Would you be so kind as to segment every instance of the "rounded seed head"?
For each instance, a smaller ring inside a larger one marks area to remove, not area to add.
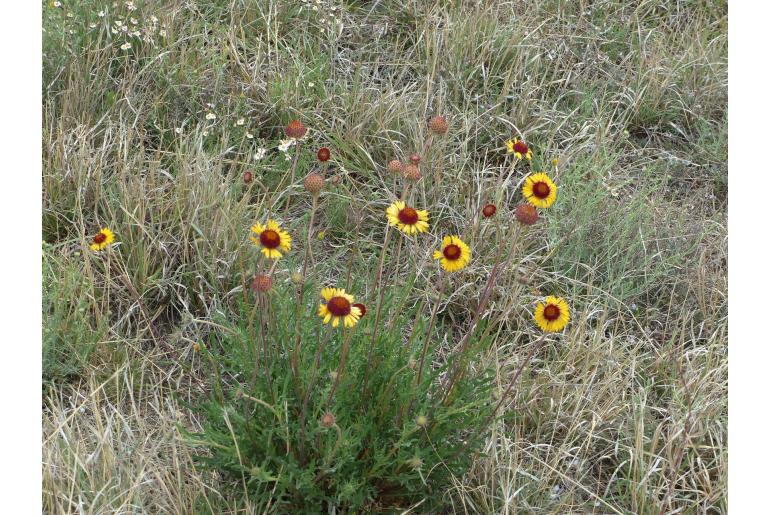
[[[254,277],[251,283],[251,289],[256,293],[264,293],[270,291],[273,283],[272,278],[266,275],[261,274]]]
[[[317,159],[321,162],[327,162],[330,158],[330,150],[326,147],[321,147],[317,152]]]
[[[245,171],[243,175],[243,180],[245,184],[250,184],[253,180],[253,173],[250,171]]]
[[[294,120],[289,123],[285,129],[286,134],[291,138],[299,139],[303,137],[307,131],[307,129],[300,120]]]
[[[416,153],[412,153],[409,157],[409,160],[411,164],[416,165],[414,166],[419,165],[421,159],[420,155]]]
[[[389,162],[387,166],[387,170],[391,173],[395,174],[399,174],[402,173],[403,169],[403,165],[402,164],[399,160],[394,159]]]
[[[407,464],[414,470],[418,470],[422,467],[424,463],[422,459],[418,457],[414,457],[407,460]]]
[[[336,419],[334,415],[330,412],[325,412],[322,416],[320,420],[321,426],[325,428],[329,428],[333,427],[336,423]]]
[[[424,415],[419,415],[416,419],[416,423],[418,426],[423,428],[427,426],[428,422],[428,418]]]
[[[497,209],[495,205],[493,204],[488,204],[483,207],[482,212],[482,213],[485,218],[489,218],[495,215]]]
[[[415,182],[421,178],[421,174],[419,170],[418,166],[414,165],[415,164],[410,164],[405,167],[403,173],[405,179]]]
[[[527,225],[532,225],[536,223],[538,219],[538,214],[536,208],[530,204],[521,204],[516,207],[515,214],[515,218],[521,223]]]
[[[428,125],[429,129],[434,133],[440,135],[446,134],[448,130],[448,124],[447,119],[443,116],[435,116],[429,120]]]
[[[316,173],[312,173],[306,177],[304,183],[304,187],[308,192],[312,194],[316,194],[323,188],[324,184],[324,178],[320,175]]]

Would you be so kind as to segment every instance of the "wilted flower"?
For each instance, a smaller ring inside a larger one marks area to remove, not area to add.
[[[538,214],[536,209],[533,205],[529,204],[521,204],[516,207],[515,214],[515,218],[521,223],[525,225],[532,225],[537,222],[538,218]]]
[[[448,124],[446,118],[443,116],[435,116],[429,120],[428,125],[429,129],[436,134],[443,135],[448,131]]]
[[[253,173],[250,171],[246,171],[243,175],[243,180],[245,184],[248,184],[252,182],[253,180]]]
[[[266,275],[261,274],[254,277],[251,283],[251,289],[256,293],[264,293],[269,291],[272,287],[273,282],[272,278]]]
[[[421,178],[421,174],[419,168],[415,164],[411,164],[404,167],[403,172],[404,178],[413,182],[417,181]]]
[[[327,411],[322,416],[320,420],[320,425],[325,428],[329,428],[333,427],[336,423],[336,418],[332,413]]]
[[[330,150],[326,147],[321,147],[317,152],[317,159],[321,162],[327,162],[330,158]]]
[[[303,137],[306,133],[307,129],[300,120],[294,120],[289,123],[285,129],[287,136],[294,139],[298,139]]]
[[[387,170],[391,173],[395,174],[399,174],[402,173],[403,167],[402,163],[398,160],[394,159],[389,162],[387,166]]]
[[[495,214],[497,210],[496,206],[493,204],[488,204],[483,207],[482,212],[482,213],[485,218],[489,218],[495,215]]]
[[[314,195],[318,193],[323,188],[324,184],[324,178],[320,175],[316,173],[311,173],[304,181],[304,188],[310,193]]]

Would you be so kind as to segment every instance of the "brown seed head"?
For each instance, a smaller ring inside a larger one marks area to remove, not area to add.
[[[429,129],[434,133],[440,135],[446,134],[448,130],[448,124],[447,119],[443,116],[435,116],[429,120],[428,125]]]
[[[410,164],[405,167],[403,173],[405,179],[415,182],[421,178],[421,174],[419,170],[418,166],[414,165],[415,164]]]
[[[330,150],[326,147],[321,147],[317,152],[317,159],[321,162],[327,162],[330,158]]]
[[[300,120],[294,120],[289,123],[285,129],[286,134],[291,138],[299,139],[303,137],[307,131],[307,129]]]
[[[270,291],[273,283],[272,278],[266,275],[261,274],[254,277],[251,283],[251,289],[256,293],[264,293]]]
[[[248,184],[252,182],[253,180],[253,173],[250,171],[246,171],[243,175],[243,180],[245,184]]]
[[[515,214],[515,218],[521,223],[527,225],[532,225],[536,223],[538,219],[538,215],[537,211],[535,207],[529,204],[521,204],[516,207]]]
[[[387,170],[391,173],[395,174],[399,174],[402,173],[403,169],[403,165],[402,164],[399,160],[394,159],[389,162],[387,166]]]
[[[333,427],[336,423],[336,418],[331,412],[327,412],[322,415],[320,422],[321,426],[325,428],[329,428]]]
[[[482,213],[485,218],[489,218],[495,215],[497,209],[495,205],[493,204],[488,204],[483,207],[482,212]]]
[[[420,155],[416,153],[412,153],[409,157],[409,160],[411,164],[415,165],[419,165],[421,159]]]
[[[304,182],[304,188],[310,193],[315,195],[323,188],[324,184],[324,178],[320,175],[316,173],[311,173],[313,174],[308,175]]]
[[[334,175],[330,180],[333,185],[338,185],[341,181],[341,179],[339,175]]]

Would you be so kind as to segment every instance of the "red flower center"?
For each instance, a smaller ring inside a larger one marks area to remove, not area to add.
[[[358,307],[361,313],[362,318],[366,313],[366,308],[364,304],[360,303],[356,303],[352,305],[355,307]]]
[[[96,235],[95,235],[93,239],[94,243],[99,244],[100,244],[106,241],[107,237],[104,233],[101,232]]]
[[[496,213],[496,206],[493,204],[489,204],[485,205],[482,211],[483,215],[487,218],[491,217],[492,216]]]
[[[514,151],[523,155],[526,155],[528,151],[528,145],[523,141],[517,141],[514,145]]]
[[[317,153],[317,157],[319,161],[324,162],[328,161],[330,158],[330,151],[328,148],[324,147],[319,149]]]
[[[273,230],[267,229],[262,232],[259,237],[260,238],[260,242],[265,248],[272,249],[277,248],[280,244],[280,237],[278,233]]]
[[[544,199],[548,197],[550,193],[550,188],[548,184],[544,182],[538,182],[533,185],[533,194],[540,199]]]
[[[553,321],[558,319],[560,315],[560,310],[558,306],[550,304],[545,307],[543,314],[544,318],[549,321]]]
[[[398,214],[398,218],[400,222],[406,225],[412,225],[416,224],[419,219],[418,214],[416,210],[410,207],[405,207],[404,209],[400,210]]]
[[[349,315],[351,311],[351,305],[349,301],[343,297],[337,296],[330,299],[327,304],[327,308],[332,315],[339,317],[343,317]]]
[[[446,246],[443,250],[443,254],[446,259],[453,261],[459,259],[462,253],[461,248],[455,244],[451,244]]]

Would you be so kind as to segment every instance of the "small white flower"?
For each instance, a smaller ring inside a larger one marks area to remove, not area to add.
[[[287,140],[281,140],[281,141],[278,147],[281,152],[287,152],[290,147],[296,143],[296,139],[291,138]]]
[[[97,27],[97,24],[93,23],[92,22],[89,26],[89,28],[93,29]]]
[[[166,37],[166,30],[160,30],[159,33],[160,36],[162,37]]]
[[[264,158],[267,152],[267,149],[260,147],[254,155],[254,161],[258,161]]]
[[[99,11],[98,16],[99,17],[101,18],[105,16],[106,15],[105,11],[101,10],[103,11]]]
[[[182,134],[183,132],[183,128],[181,127],[176,127],[175,130],[176,134]]]
[[[127,1],[125,4],[127,8],[131,11],[137,10],[136,9],[136,7],[133,1]]]
[[[209,131],[208,130],[204,130],[202,133],[203,136],[206,137],[209,135]]]
[[[74,16],[75,15],[71,12],[68,12],[66,15],[67,18],[73,18]]]
[[[247,139],[253,139],[254,137],[252,133],[248,132],[246,134]]]
[[[121,31],[123,32],[127,32],[128,30],[128,26],[124,25],[123,24],[120,28]]]
[[[123,50],[127,50],[131,48],[132,46],[130,42],[126,42],[119,47]]]
[[[74,33],[74,30],[72,29],[71,29],[67,32],[71,35],[75,34]]]
[[[115,20],[114,22],[115,26],[119,27],[124,23],[120,20]]]
[[[132,17],[131,19],[130,17],[130,20],[131,24],[136,25],[138,24],[138,20],[137,19]]]
[[[158,20],[159,21],[157,17],[154,15],[151,16],[151,21],[153,24],[157,24]]]
[[[206,114],[205,118],[208,120],[215,120],[216,118],[216,114],[212,112],[210,112]]]
[[[61,7],[61,2],[57,1],[56,0],[53,4],[53,6],[59,8],[57,7]]]
[[[315,86],[314,82],[309,82],[308,85],[308,87],[313,88]]]
[[[131,33],[134,37],[141,37],[141,32],[138,30]]]
[[[239,126],[243,126],[245,123],[245,119],[242,117],[238,119],[236,123]]]

